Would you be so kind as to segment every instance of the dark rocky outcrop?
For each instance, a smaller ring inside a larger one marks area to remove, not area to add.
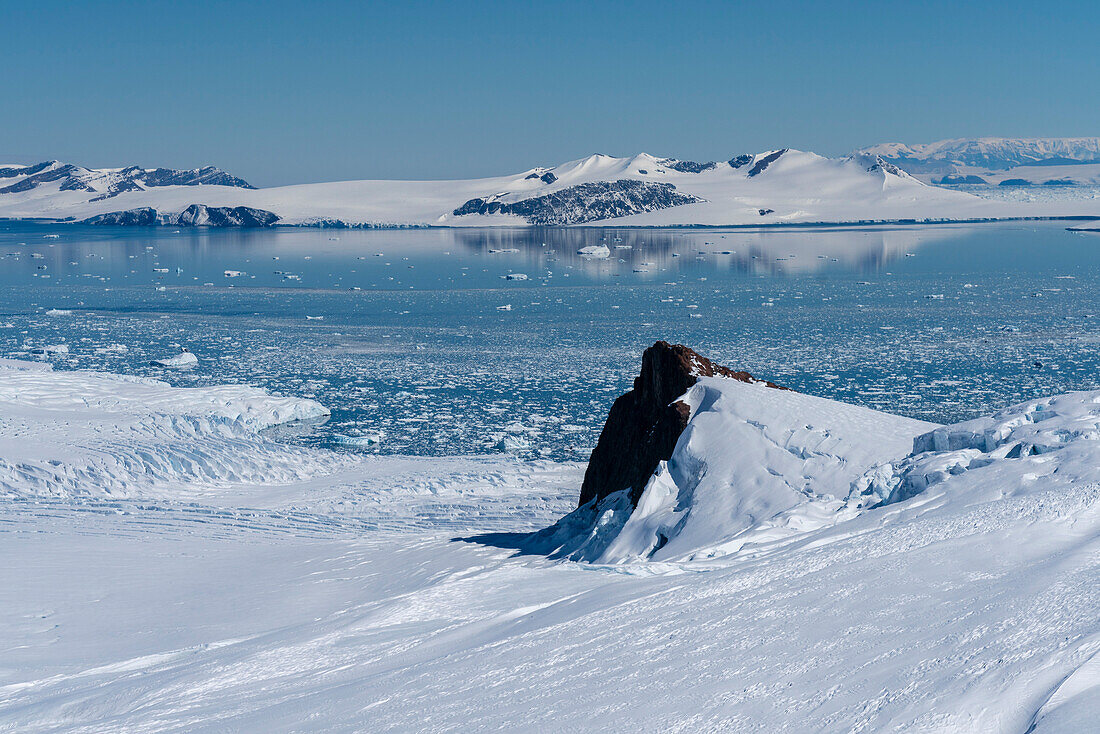
[[[279,216],[269,211],[242,206],[232,207],[210,207],[200,204],[193,204],[178,214],[160,214],[155,208],[145,207],[108,213],[85,219],[80,223],[99,225],[145,226],[158,225],[230,227],[265,227],[273,225],[279,220]]]
[[[747,372],[733,370],[714,363],[685,346],[659,341],[643,352],[641,372],[635,379],[633,389],[618,398],[612,406],[585,473],[578,505],[582,506],[594,499],[600,500],[613,493],[630,488],[631,503],[635,505],[659,462],[670,458],[690,416],[689,406],[677,400],[701,377],[720,376],[745,382],[762,383],[772,388],[785,389],[773,383],[757,379]]]
[[[156,208],[144,207],[123,211],[112,212],[96,216],[83,220],[82,224],[103,225],[150,226],[161,224]]]
[[[999,184],[999,186],[1031,186],[1032,182],[1026,179],[1019,178],[1003,179]]]
[[[662,162],[668,168],[683,173],[699,173],[716,168],[716,162],[707,162],[703,163],[692,161],[669,159]]]
[[[623,180],[593,182],[567,187],[554,192],[509,203],[503,202],[492,197],[471,199],[452,212],[455,216],[495,214],[519,215],[532,225],[569,225],[621,217],[704,201],[692,195],[677,192],[673,184]]]
[[[232,207],[210,207],[199,204],[192,204],[181,213],[172,217],[170,223],[185,226],[246,227],[267,227],[279,221],[279,216],[269,211],[242,206]]]
[[[782,149],[771,153],[758,159],[748,173],[748,177],[754,177],[765,171],[769,165],[786,153],[788,149]]]
[[[547,171],[543,173],[534,172],[525,177],[525,180],[531,180],[538,179],[547,184],[551,184],[557,181],[557,177],[553,172]]]
[[[743,154],[735,157],[729,160],[728,163],[732,168],[737,169],[741,168],[749,164],[753,161],[753,155]]]

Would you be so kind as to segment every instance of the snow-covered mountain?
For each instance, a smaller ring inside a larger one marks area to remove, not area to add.
[[[942,162],[995,169],[1004,169],[1025,165],[1061,165],[1079,163],[1100,163],[1100,137],[1058,138],[1014,138],[982,137],[953,139],[924,144],[884,143],[861,149],[859,154],[879,156],[886,160],[900,164],[916,162]]]
[[[1086,202],[1045,206],[988,201],[965,193],[927,186],[881,157],[861,154],[835,160],[791,148],[736,156],[726,161],[695,162],[642,154],[621,158],[597,154],[551,167],[536,167],[511,176],[453,181],[352,181],[253,189],[219,171],[207,177],[155,175],[134,168],[88,175],[61,173],[65,166],[12,174],[13,185],[0,190],[0,217],[129,223],[167,222],[189,224],[181,214],[194,206],[226,211],[243,207],[255,214],[248,219],[260,223],[324,226],[439,226],[614,225],[639,226],[749,225],[917,220],[948,220],[1090,213],[1097,208]]]
[[[1045,185],[1052,186],[1100,184],[1100,137],[1078,138],[991,138],[955,139],[926,144],[885,143],[862,149],[856,154],[879,156],[926,182],[946,185],[969,184],[985,184],[1009,186]]]

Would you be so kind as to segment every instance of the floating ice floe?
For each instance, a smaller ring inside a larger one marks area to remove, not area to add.
[[[53,354],[60,355],[69,353],[69,346],[65,344],[58,344],[56,345],[48,345],[31,349],[31,354],[42,355],[49,355]]]
[[[63,309],[50,309],[45,312],[45,315],[50,316],[69,316],[73,314],[73,310]]]
[[[521,273],[511,273],[503,276],[506,280],[515,281],[521,281],[528,280],[528,275]]]
[[[372,446],[380,444],[385,435],[383,431],[376,431],[354,436],[339,434],[333,434],[332,439],[337,445],[355,447],[361,447]]]
[[[183,348],[181,352],[175,356],[159,359],[151,360],[150,365],[166,368],[180,369],[189,368],[195,366],[198,362],[197,356],[186,348]]]
[[[578,249],[577,254],[587,258],[608,258],[611,253],[610,249],[605,245],[588,245]]]

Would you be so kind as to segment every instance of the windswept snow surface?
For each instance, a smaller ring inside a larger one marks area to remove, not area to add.
[[[911,499],[871,509],[848,508],[847,519],[775,535],[708,558],[599,564],[564,562],[514,553],[533,530],[564,514],[574,502],[583,466],[497,459],[345,456],[279,444],[255,429],[300,413],[305,405],[242,388],[187,390],[95,373],[62,373],[10,360],[0,365],[0,456],[7,466],[0,520],[0,727],[18,731],[791,731],[1066,732],[1095,721],[1100,621],[1100,446],[1092,432],[1100,407],[1095,394],[1073,394],[1043,404],[1062,443],[1034,455],[1001,458],[947,477]],[[747,504],[771,514],[819,500],[784,488],[763,473],[806,479],[812,494],[837,493],[886,453],[924,450],[928,425],[792,393],[734,391],[705,379],[694,396],[693,430],[680,445],[715,467],[734,468],[737,447],[708,432],[734,430],[764,469],[748,474]],[[1012,417],[1038,412],[1024,405],[975,428],[948,428],[947,435],[1025,430],[1045,422]],[[94,470],[120,450],[118,472],[134,470],[119,496],[112,476]],[[156,459],[164,467],[140,472],[141,462]],[[51,467],[75,480],[49,478]]]
[[[593,155],[549,168],[536,168],[509,176],[457,181],[351,181],[287,186],[252,190],[233,186],[165,186],[121,192],[105,200],[87,191],[65,189],[59,181],[45,182],[27,190],[0,194],[0,218],[86,219],[110,213],[149,208],[173,217],[195,205],[211,207],[247,207],[277,214],[280,224],[483,227],[528,225],[532,221],[516,214],[460,214],[474,200],[509,206],[509,212],[526,210],[517,203],[539,201],[538,223],[643,226],[711,225],[761,225],[789,223],[918,220],[940,221],[1041,216],[1100,216],[1095,200],[996,201],[927,185],[870,155],[833,160],[808,152],[787,149],[747,155],[702,169],[643,153],[628,157]],[[620,187],[624,185],[651,192],[652,201],[635,202],[633,207],[597,203],[606,184]],[[598,219],[608,210],[637,211],[611,219]],[[694,197],[698,202],[670,206],[670,198],[683,202]]]

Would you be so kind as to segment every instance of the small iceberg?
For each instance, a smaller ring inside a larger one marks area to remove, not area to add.
[[[171,357],[159,359],[155,359],[150,362],[151,365],[165,368],[178,369],[189,368],[195,366],[198,362],[197,356],[184,346],[179,354]]]
[[[588,245],[580,248],[577,253],[583,257],[590,258],[605,258],[609,257],[611,253],[609,248],[605,245]]]
[[[373,446],[380,443],[385,435],[383,431],[378,431],[356,436],[338,434],[334,434],[332,438],[333,442],[340,446],[359,447]]]
[[[73,314],[72,310],[64,309],[50,309],[45,312],[45,315],[50,316],[69,316]]]
[[[511,273],[503,276],[506,280],[515,281],[523,281],[528,280],[528,275],[521,273]]]
[[[69,354],[69,347],[65,344],[59,344],[55,345],[48,345],[41,347],[30,349],[31,353],[37,355],[46,355],[57,354],[55,355]]]

